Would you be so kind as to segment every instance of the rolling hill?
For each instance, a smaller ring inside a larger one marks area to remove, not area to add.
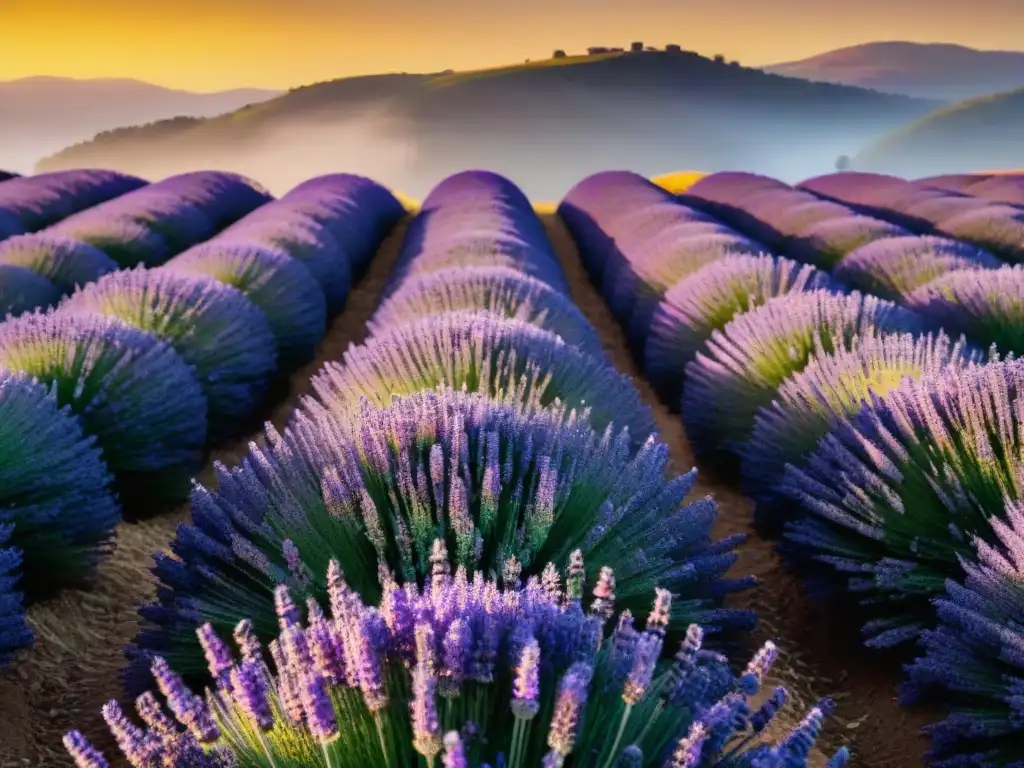
[[[1024,87],[1024,51],[985,51],[952,44],[927,44],[904,42],[877,42],[838,49],[799,61],[776,64],[764,69],[772,73],[820,82],[836,83],[925,98],[953,101]]]
[[[259,102],[278,95],[277,91],[242,89],[211,93],[198,93],[170,89],[131,79],[104,79],[84,80],[50,77],[33,77],[0,82],[0,166],[25,172],[30,171],[39,158],[69,144],[87,139],[100,131],[121,126],[148,122],[182,115],[207,117],[229,112],[250,103]]]
[[[991,168],[1018,168],[1024,165],[1024,87],[1013,91],[964,101],[938,110],[873,142],[853,158],[853,167],[858,170],[875,171],[907,176],[923,176]]]
[[[340,169],[363,173],[420,196],[440,177],[459,169],[484,166],[511,176],[533,196],[556,197],[587,173],[616,166],[653,174],[667,167],[690,167],[706,171],[741,167],[794,180],[831,169],[836,157],[932,110],[937,103],[839,86],[811,83],[721,63],[688,52],[648,52],[574,57],[468,72],[432,74],[394,74],[336,80],[295,89],[274,99],[210,120],[179,120],[111,131],[41,161],[40,170],[86,165],[109,166],[153,177],[207,165],[241,171],[278,190],[314,174]]]

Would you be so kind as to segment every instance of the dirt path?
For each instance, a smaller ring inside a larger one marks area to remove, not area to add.
[[[153,598],[154,586],[149,570],[152,552],[167,548],[178,522],[187,518],[187,505],[179,509],[141,523],[122,523],[117,530],[117,551],[101,564],[96,585],[89,591],[66,591],[29,609],[27,618],[37,636],[36,644],[0,675],[0,767],[63,768],[72,764],[60,741],[69,728],[78,728],[111,758],[118,753],[99,715],[102,704],[123,694],[118,675],[124,664],[122,650],[138,632],[136,606]],[[310,390],[309,379],[325,361],[339,358],[349,344],[364,339],[367,320],[378,304],[379,295],[395,261],[405,228],[403,223],[386,239],[362,280],[353,291],[343,312],[335,317],[314,361],[292,375],[288,397],[267,416],[278,428],[282,428],[300,397]],[[199,480],[211,481],[213,460],[233,464],[246,453],[249,442],[260,437],[258,433],[215,450]]]
[[[928,744],[917,733],[928,720],[924,713],[904,710],[896,704],[899,664],[859,647],[855,627],[838,627],[807,601],[796,578],[784,570],[770,543],[757,537],[752,528],[752,503],[727,479],[696,462],[678,416],[669,411],[642,377],[626,345],[624,334],[587,276],[570,236],[556,216],[545,211],[540,214],[572,287],[572,297],[601,336],[608,356],[618,369],[632,377],[644,400],[653,408],[662,439],[670,446],[673,468],[683,472],[696,465],[700,469],[696,493],[713,495],[719,504],[716,538],[742,532],[750,534],[735,568],[735,574],[755,574],[760,580],[760,587],[736,598],[733,604],[755,610],[761,620],[752,640],[752,647],[770,638],[778,644],[781,653],[771,685],[785,685],[792,694],[788,720],[781,720],[776,730],[785,730],[808,708],[826,695],[836,699],[838,707],[821,741],[830,749],[845,743],[853,753],[851,768],[912,768],[923,764],[921,757]],[[810,764],[816,768],[824,767],[825,757],[819,751]]]

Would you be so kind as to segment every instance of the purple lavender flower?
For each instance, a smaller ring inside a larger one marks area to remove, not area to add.
[[[461,737],[457,731],[450,731],[445,734],[443,742],[444,746],[444,753],[442,757],[442,764],[444,768],[469,768],[469,763]]]
[[[944,234],[976,246],[1012,263],[1024,262],[1024,209],[1015,206],[995,205],[969,211],[941,222],[941,229]]]
[[[437,679],[434,673],[427,664],[421,662],[414,668],[411,707],[411,718],[413,738],[413,745],[416,751],[431,761],[442,749],[442,733],[437,709],[436,688]]]
[[[0,208],[8,212],[16,218],[22,232],[30,232],[42,229],[77,212],[146,186],[146,182],[140,178],[108,170],[79,169],[44,173],[8,179],[0,190]]]
[[[1002,265],[994,256],[976,247],[945,238],[926,236],[888,237],[861,247],[845,256],[834,269],[834,276],[848,286],[894,301],[900,301],[919,287],[941,276],[957,270],[994,269]]]
[[[69,218],[46,230],[46,235],[72,239],[96,249],[117,264],[119,268],[133,268],[137,266],[159,266],[172,257],[175,250],[153,227],[117,207],[97,206]],[[206,234],[209,224],[205,222],[201,234]]]
[[[541,658],[540,647],[536,639],[531,637],[522,648],[517,667],[513,692],[512,710],[516,717],[527,720],[534,718],[539,709],[540,662]]]
[[[259,661],[248,660],[230,670],[230,689],[235,703],[253,725],[263,731],[269,730],[274,724],[274,717],[268,701],[268,687]]]
[[[992,270],[978,269],[954,271],[936,278],[907,296],[905,303],[933,325],[939,325],[955,333],[963,333],[973,342],[980,345],[995,344],[1001,352],[1024,352],[1024,264]]]
[[[965,195],[956,195],[947,194],[940,196],[934,196],[916,201],[906,209],[907,214],[931,223],[937,230],[941,231],[943,222],[966,213],[991,206],[987,201]]]
[[[543,282],[506,267],[460,267],[408,278],[382,302],[367,325],[371,335],[383,335],[398,325],[417,321],[430,315],[454,311],[479,310],[525,322],[555,333],[570,345],[579,347],[596,356],[603,355],[601,343],[596,332],[576,306],[564,295]]]
[[[922,323],[917,316],[889,302],[855,293],[843,296],[823,291],[813,291],[780,296],[753,310],[736,316],[720,330],[713,333],[705,348],[685,369],[687,384],[682,403],[683,419],[695,448],[702,452],[717,448],[733,450],[750,435],[758,409],[772,401],[779,386],[786,378],[804,369],[814,351],[827,353],[856,335],[864,336],[874,331],[919,331]]]
[[[866,216],[852,215],[842,218],[827,219],[809,226],[788,241],[785,254],[797,261],[814,265],[830,271],[848,254],[871,243],[891,238],[911,235],[907,230],[895,224]]]
[[[95,436],[108,466],[117,474],[152,473],[150,491],[154,499],[162,494],[180,498],[199,462],[206,435],[206,404],[194,372],[169,346],[150,335],[116,319],[93,314],[71,315],[52,312],[24,316],[0,325],[0,366],[25,372],[54,387],[59,404],[68,405],[81,419],[87,434]]]
[[[211,438],[216,439],[229,434],[262,403],[271,374],[275,371],[274,337],[264,314],[237,290],[210,277],[185,275],[159,270],[138,269],[113,274],[77,293],[60,306],[63,313],[97,313],[118,318],[167,342],[195,371],[207,400]]]
[[[73,730],[64,736],[64,745],[75,762],[76,768],[109,768],[109,765],[103,757],[79,731]]]
[[[222,684],[234,663],[230,649],[217,635],[210,623],[206,623],[197,628],[197,635],[206,657],[211,677]]]
[[[822,175],[804,180],[797,185],[797,189],[809,191],[823,198],[836,200],[849,204],[863,206],[883,205],[895,197],[906,193],[911,183],[899,177],[884,174],[864,172],[843,171]]]
[[[326,332],[327,305],[324,293],[306,267],[283,251],[246,243],[223,243],[215,239],[190,249],[168,262],[163,269],[174,272],[195,275],[207,275],[237,289],[264,313],[276,340],[280,358],[295,366],[313,357],[316,347]]]
[[[0,526],[5,544],[1,582],[5,585],[8,633],[1,632],[12,650],[25,644],[31,637],[15,617],[20,614],[14,592],[9,591],[20,575],[20,588],[32,594],[44,593],[52,587],[75,582],[88,575],[100,556],[111,549],[115,524],[120,520],[120,511],[111,489],[112,479],[93,437],[85,437],[80,420],[58,403],[56,394],[24,373],[12,373],[0,368],[0,454],[7,458],[0,463]]]
[[[47,279],[57,287],[61,295],[69,295],[79,286],[94,282],[102,276],[118,269],[118,264],[101,251],[85,243],[66,237],[41,233],[11,238],[0,244],[0,263],[24,267]]]
[[[555,701],[547,743],[553,751],[564,758],[572,752],[576,744],[578,733],[582,723],[583,714],[587,701],[588,689],[593,673],[592,667],[581,661],[569,668],[560,681]]]
[[[783,381],[776,391],[774,401],[758,410],[750,437],[740,449],[740,471],[745,491],[757,500],[759,523],[771,525],[785,519],[792,503],[778,496],[778,486],[787,465],[801,466],[823,436],[843,418],[854,414],[874,396],[883,397],[907,378],[933,377],[942,373],[986,361],[981,353],[965,346],[963,339],[955,342],[943,333],[918,337],[911,334],[869,334],[831,352],[812,357],[806,368]]]
[[[753,256],[737,254],[727,256],[703,267],[673,285],[668,290],[653,312],[644,349],[644,371],[658,389],[672,400],[677,400],[681,391],[685,367],[703,347],[714,331],[722,328],[737,314],[758,306],[777,296],[832,287],[826,274],[810,266],[802,266],[790,260],[766,255]]]
[[[909,379],[883,399],[876,396],[855,415],[839,421],[800,468],[788,466],[780,490],[802,506],[806,518],[787,527],[788,550],[794,558],[815,560],[870,603],[873,619],[864,628],[872,646],[885,646],[912,639],[936,621],[930,600],[940,594],[944,580],[961,574],[960,557],[971,557],[971,537],[993,542],[1004,498],[1019,495],[1019,472],[1014,459],[1024,441],[1019,400],[1024,387],[1024,361],[1011,360],[949,371],[935,378]]]
[[[217,236],[218,243],[252,244],[283,252],[304,264],[324,292],[329,314],[335,314],[342,309],[348,296],[352,280],[352,266],[345,251],[327,226],[300,212],[292,212],[287,201],[274,201],[257,209]]]
[[[321,744],[327,744],[338,738],[340,734],[332,700],[328,691],[326,678],[314,669],[307,669],[302,672],[300,680],[302,703],[306,716],[306,722],[313,737]]]
[[[914,703],[924,698],[934,698],[948,710],[948,717],[928,728],[932,743],[931,759],[938,765],[950,765],[966,761],[981,768],[1016,765],[1024,758],[1020,738],[1024,730],[1022,695],[1024,688],[1024,659],[1019,651],[1024,623],[1024,604],[1020,599],[1024,545],[1024,506],[1019,500],[1007,503],[1002,519],[993,519],[988,541],[978,537],[972,541],[975,551],[962,558],[963,574],[946,580],[945,591],[934,603],[940,621],[936,628],[922,632],[921,641],[925,653],[908,666],[909,678],[903,690],[903,703]]]
[[[395,395],[433,389],[441,384],[456,390],[464,387],[526,409],[546,407],[557,398],[568,408],[589,408],[589,422],[600,430],[611,423],[628,427],[635,443],[639,445],[655,430],[650,410],[640,402],[638,393],[629,381],[604,361],[568,345],[556,335],[520,321],[500,318],[485,312],[453,312],[397,327],[387,334],[371,338],[365,345],[348,348],[341,363],[328,363],[312,380],[318,399],[339,416],[355,411],[363,397],[382,407]]]

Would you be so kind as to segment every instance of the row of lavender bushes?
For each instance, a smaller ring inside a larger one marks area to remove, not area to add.
[[[695,449],[734,456],[743,487],[756,501],[761,530],[782,536],[782,551],[808,575],[809,587],[831,594],[844,585],[863,599],[868,645],[889,646],[919,638],[924,654],[909,667],[906,701],[937,691],[954,712],[932,730],[936,765],[1016,766],[1023,757],[1015,694],[1022,665],[1013,650],[1022,638],[1012,634],[1024,615],[1019,589],[1020,517],[1015,505],[1021,476],[1017,382],[1024,371],[1012,358],[1000,363],[989,343],[1012,354],[1019,346],[1020,267],[1005,265],[990,252],[940,234],[916,235],[892,223],[753,174],[712,174],[675,199],[633,174],[607,173],[585,179],[567,195],[560,210],[615,312],[628,327],[634,350],[663,394],[680,408]],[[710,224],[756,240],[734,243],[729,254],[693,230]],[[665,225],[653,237],[637,224],[660,217]],[[920,192],[935,200],[927,181]]]
[[[667,475],[668,449],[653,434],[653,419],[632,384],[605,360],[596,333],[569,298],[566,280],[541,224],[522,192],[501,176],[475,170],[450,177],[435,187],[411,222],[367,340],[322,368],[283,434],[273,432],[237,468],[218,467],[218,487],[194,489],[191,521],[180,528],[170,555],[157,554],[158,602],[140,609],[147,625],[128,652],[127,688],[134,695],[155,681],[174,719],[153,693],[141,693],[135,705],[149,730],[139,729],[113,701],[103,716],[133,765],[188,758],[194,765],[413,766],[688,766],[804,766],[825,713],[818,707],[781,743],[767,744],[761,734],[787,697],[780,687],[757,708],[751,703],[777,651],[768,644],[737,677],[720,654],[702,648],[703,635],[751,626],[750,614],[721,607],[724,595],[751,586],[750,579],[725,580],[741,537],[712,542],[709,532],[717,507],[709,497],[684,504],[696,477]],[[107,765],[80,733],[70,732],[65,743],[81,767]],[[679,648],[673,659],[661,660],[668,640]],[[213,685],[205,699],[186,686]],[[221,638],[235,638],[239,659]],[[830,764],[835,768],[847,762],[842,750]]]
[[[0,611],[0,650],[5,656],[31,642],[14,588],[15,580],[31,600],[88,579],[98,559],[114,547],[114,533],[124,505],[139,514],[186,498],[207,446],[239,432],[267,400],[272,383],[309,358],[326,330],[327,315],[342,309],[353,275],[357,277],[405,208],[384,188],[359,176],[337,175],[312,179],[275,202],[233,175],[207,172],[178,176],[105,204],[102,221],[119,220],[118,205],[132,217],[145,209],[157,226],[195,239],[198,233],[166,223],[196,200],[195,213],[228,228],[156,268],[139,267],[111,272],[75,291],[55,308],[24,314],[0,324],[0,522],[7,547]],[[160,185],[167,221],[136,198]]]

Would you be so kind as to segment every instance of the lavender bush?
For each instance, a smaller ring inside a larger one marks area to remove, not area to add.
[[[100,250],[121,268],[131,268],[137,265],[159,265],[164,263],[175,253],[164,238],[151,228],[130,217],[108,210],[102,205],[66,220],[47,230],[47,234],[71,238]]]
[[[898,225],[865,216],[854,215],[843,218],[829,219],[809,226],[788,241],[785,254],[797,261],[812,264],[826,270],[831,270],[849,253],[867,244],[888,238],[905,236],[911,234]]]
[[[218,242],[248,243],[282,251],[305,265],[324,293],[328,311],[332,316],[342,309],[348,296],[352,280],[352,267],[337,240],[325,226],[303,215],[259,216],[253,214],[244,218],[218,236]],[[278,206],[274,203],[257,210],[271,212]]]
[[[995,203],[1019,206],[1024,205],[1024,176],[1018,173],[1012,174],[996,174],[969,186],[964,190],[969,194]]]
[[[145,476],[147,491],[153,497],[178,497],[187,492],[190,475],[200,466],[206,435],[206,402],[194,371],[166,343],[118,319],[92,314],[70,315],[52,312],[27,314],[0,325],[0,367],[28,373],[55,389],[57,401],[79,414],[87,434],[95,436],[108,466],[123,479]]]
[[[975,343],[983,345],[994,344],[1003,352],[1024,353],[1024,264],[994,270],[976,269],[951,272],[923,285],[906,298],[905,303],[932,325],[946,328],[953,332],[963,333]]]
[[[168,193],[194,206],[203,212],[215,231],[222,230],[258,207],[270,201],[272,197],[255,182],[235,173],[220,171],[194,171],[171,176],[158,183],[150,185],[150,189],[160,193]]]
[[[366,605],[347,583],[338,560],[330,560],[325,581],[329,615],[314,598],[305,601],[306,624],[286,585],[274,590],[279,636],[270,644],[273,672],[247,620],[234,627],[239,659],[209,623],[197,628],[216,687],[204,698],[193,693],[162,656],[153,657],[150,670],[172,716],[152,691],[135,700],[146,729],[135,725],[113,700],[102,712],[125,757],[134,765],[172,764],[202,767],[294,765],[334,768],[371,766],[549,766],[669,766],[681,768],[803,768],[832,702],[821,702],[784,740],[771,745],[762,732],[788,697],[781,687],[758,709],[751,703],[779,652],[768,642],[737,677],[729,670],[725,657],[702,649],[703,631],[691,624],[672,661],[659,663],[672,603],[671,592],[659,588],[642,630],[627,611],[613,622],[621,577],[607,566],[599,571],[587,609],[583,598],[588,582],[581,551],[571,553],[563,582],[553,563],[521,586],[513,563],[500,582],[457,568],[452,575],[444,542],[435,540],[428,584],[399,586],[385,574],[379,607]],[[78,731],[67,734],[64,742],[80,768],[108,765]],[[849,754],[841,748],[829,768],[845,766]]]
[[[837,348],[830,354],[815,353],[805,368],[784,381],[778,389],[772,402],[758,411],[750,437],[740,449],[740,470],[745,492],[757,500],[759,521],[774,525],[790,508],[778,494],[778,485],[788,464],[799,467],[820,441],[841,418],[856,413],[873,395],[883,397],[907,377],[933,377],[944,371],[982,362],[985,358],[979,351],[968,348],[962,338],[955,342],[942,332],[920,337],[909,334],[870,334],[852,339],[851,345]]]
[[[921,633],[924,655],[908,666],[909,679],[903,690],[903,703],[908,704],[938,695],[949,712],[945,720],[929,727],[933,749],[928,756],[935,767],[971,766],[975,768],[1020,768],[1024,763],[1024,748],[1019,691],[1024,677],[1024,664],[1018,651],[1024,625],[1024,602],[1021,598],[1022,556],[1024,549],[1024,506],[1018,501],[1008,503],[1002,519],[993,522],[993,536],[973,541],[977,553],[962,562],[964,574],[945,583],[945,593],[935,601],[939,620],[938,627]]]
[[[987,207],[991,204],[979,199],[964,195],[953,196],[948,194],[941,197],[933,197],[917,202],[907,208],[907,214],[928,221],[941,231],[943,222],[965,213]]]
[[[571,300],[544,283],[507,268],[460,267],[436,272],[405,280],[381,303],[368,324],[369,335],[384,335],[394,328],[437,314],[478,310],[534,325],[556,334],[569,344],[598,357],[604,354],[598,334]]]
[[[359,412],[339,419],[307,399],[285,435],[268,434],[269,448],[256,447],[237,469],[217,466],[218,490],[195,488],[191,523],[181,526],[171,548],[175,556],[157,555],[158,602],[139,611],[156,626],[143,630],[130,654],[129,688],[137,692],[147,679],[147,653],[159,653],[189,677],[202,673],[201,653],[190,628],[198,618],[225,632],[246,615],[259,636],[269,638],[276,623],[265,602],[275,584],[286,582],[305,596],[324,597],[326,585],[318,578],[332,557],[346,564],[354,589],[370,601],[380,597],[379,570],[394,572],[402,583],[420,583],[431,574],[433,539],[443,535],[455,565],[470,572],[501,573],[504,567],[536,575],[545,561],[565,562],[573,550],[614,567],[621,581],[620,602],[636,610],[657,583],[676,595],[671,619],[676,628],[695,621],[710,629],[751,626],[748,612],[718,607],[723,595],[751,586],[750,579],[725,580],[742,535],[712,543],[709,530],[717,508],[710,496],[684,506],[696,472],[666,480],[668,449],[652,437],[635,453],[625,432],[594,432],[583,418],[552,409],[527,415],[476,394],[443,390],[397,398],[383,409],[364,403]]]
[[[1024,361],[1014,360],[957,370],[934,378],[908,379],[881,399],[876,396],[859,412],[836,423],[801,467],[787,466],[780,490],[803,507],[805,518],[788,526],[786,534],[793,554],[819,562],[864,599],[870,621],[864,626],[869,645],[884,647],[912,639],[936,622],[931,600],[941,595],[946,580],[961,578],[960,557],[972,558],[972,537],[993,542],[1005,500],[1021,499],[1021,401]]]
[[[782,208],[777,212],[773,211],[767,222],[778,230],[787,240],[808,228],[822,222],[848,218],[855,213],[847,206],[827,201],[814,199],[799,204]]]
[[[824,198],[848,204],[866,206],[886,206],[890,200],[907,193],[911,183],[896,176],[866,172],[844,171],[814,177],[803,181],[795,187],[800,190],[805,190]]]
[[[94,282],[102,276],[118,269],[118,264],[101,251],[85,243],[69,238],[41,233],[14,237],[0,244],[0,264],[9,264],[25,267],[46,278],[59,289],[61,295],[69,295],[78,286]]]
[[[36,231],[49,226],[73,214],[143,187],[147,184],[143,179],[113,171],[89,169],[80,169],[45,173],[6,180],[0,188],[0,211],[5,211],[18,220],[20,233]]]
[[[536,410],[557,403],[573,409],[588,408],[590,423],[600,430],[610,424],[628,427],[634,444],[640,446],[655,429],[653,416],[629,378],[610,366],[604,357],[595,357],[566,343],[558,335],[527,323],[478,312],[451,312],[397,327],[347,350],[340,362],[328,362],[311,380],[318,400],[334,413],[347,414],[358,410],[362,398],[383,407],[395,396],[433,389],[439,385],[476,392],[523,410]]]
[[[734,254],[710,263],[677,282],[669,289],[652,314],[649,333],[645,342],[643,364],[645,374],[662,394],[677,404],[682,390],[685,367],[703,347],[714,331],[722,328],[736,315],[761,305],[773,298],[791,293],[828,289],[832,284],[828,275],[808,265],[801,265],[787,259],[766,255]]]
[[[685,369],[686,384],[682,404],[682,416],[694,447],[702,452],[717,449],[735,451],[750,435],[758,409],[772,401],[780,384],[788,377],[803,369],[816,349],[828,353],[857,336],[863,336],[872,331],[921,331],[921,318],[895,304],[856,292],[844,296],[825,291],[814,291],[780,296],[749,312],[737,315],[721,329],[713,332],[705,347]]]
[[[246,243],[221,243],[218,239],[199,245],[172,259],[163,269],[184,274],[209,276],[237,289],[264,313],[275,338],[279,360],[282,366],[289,368],[298,366],[314,357],[316,348],[326,332],[327,312],[326,300],[323,292],[307,268],[284,252]]]
[[[1001,205],[993,205],[989,207],[966,212],[942,222],[941,227],[943,232],[951,237],[971,243],[990,252],[1011,263],[1024,262],[1024,209]]]
[[[0,263],[0,319],[11,315],[16,316],[24,312],[55,304],[61,300],[61,292],[52,282],[25,267]]]
[[[25,619],[21,592],[16,591],[20,576],[19,571],[22,556],[20,551],[16,548],[8,546],[13,525],[0,523],[0,670],[11,662],[16,651],[29,646],[34,642],[34,636]]]
[[[236,289],[205,276],[193,276],[161,270],[136,269],[112,274],[76,293],[60,306],[62,313],[97,313],[117,318],[168,343],[193,368],[206,399],[210,440],[217,440],[232,433],[263,403],[271,377],[276,370],[275,340],[267,319],[261,311]]]
[[[19,550],[16,564],[14,554],[0,555],[9,568],[0,573],[0,616],[8,616],[4,594],[10,569],[19,564],[23,588],[31,593],[43,593],[55,586],[74,582],[89,574],[99,555],[110,548],[120,512],[110,489],[112,480],[94,438],[84,436],[80,420],[60,405],[52,391],[25,375],[0,368],[0,527],[4,532],[4,545]],[[17,632],[5,640],[3,622],[0,618],[0,649],[16,647]]]
[[[887,299],[901,302],[917,288],[941,276],[957,270],[972,269],[995,269],[1003,264],[994,256],[972,245],[945,238],[930,236],[908,236],[887,238],[861,247],[844,257],[833,271],[834,277],[851,287]]]

